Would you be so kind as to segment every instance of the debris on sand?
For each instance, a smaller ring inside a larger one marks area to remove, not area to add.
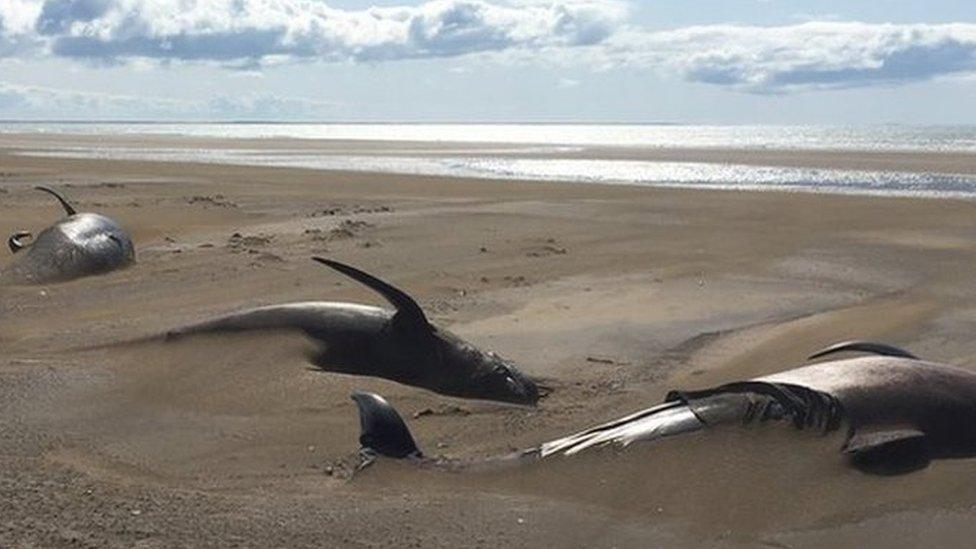
[[[323,217],[341,215],[345,212],[342,207],[334,207],[316,211],[308,215],[308,217]]]
[[[375,225],[362,220],[346,219],[341,222],[338,226],[332,229],[329,233],[329,240],[352,238],[366,229],[374,227]]]
[[[507,275],[503,277],[503,281],[509,285],[517,287],[528,286],[529,282],[527,281],[526,277],[520,275],[516,276]]]
[[[237,251],[244,251],[253,248],[263,247],[271,244],[275,236],[262,234],[254,235],[249,235],[245,236],[240,233],[234,233],[228,240],[228,248]]]
[[[250,255],[252,259],[249,264],[256,267],[269,263],[282,263],[286,261],[280,256],[261,249],[271,244],[274,240],[274,236],[261,234],[244,236],[240,233],[234,233],[228,240],[227,247],[231,252],[237,254],[244,253]]]
[[[383,205],[354,205],[342,206],[340,205],[322,209],[311,213],[306,217],[325,217],[364,214],[390,213],[394,211],[391,207]]]
[[[213,195],[196,195],[185,198],[186,203],[193,205],[196,204],[200,204],[204,206],[204,208],[212,207],[229,208],[239,208],[237,204],[227,200],[225,196],[221,194],[217,194]]]
[[[253,257],[251,264],[253,266],[258,266],[264,263],[282,263],[286,261],[283,258],[275,254],[267,252],[255,250],[248,250],[248,253],[252,255]]]
[[[312,228],[304,230],[304,234],[310,237],[313,241],[324,242],[354,238],[367,229],[375,227],[374,224],[362,220],[352,219],[344,219],[336,226],[327,231],[320,228]],[[363,244],[363,247],[370,247],[378,244],[375,242]]]
[[[557,242],[554,238],[547,238],[544,242],[538,245],[532,246],[526,249],[526,257],[545,257],[555,255],[564,255],[568,253],[568,250],[564,247],[559,246]]]
[[[443,404],[435,408],[425,408],[413,414],[413,418],[417,419],[429,416],[458,416],[462,417],[469,416],[472,412],[468,409],[455,405]]]

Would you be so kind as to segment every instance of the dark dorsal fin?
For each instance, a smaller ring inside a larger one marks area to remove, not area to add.
[[[57,191],[51,188],[44,186],[36,186],[35,189],[48,193],[54,196],[61,204],[65,210],[68,216],[74,215],[78,212],[69,204],[64,196]]]
[[[885,344],[860,340],[852,340],[835,344],[827,347],[809,356],[807,360],[811,360],[834,354],[844,352],[863,352],[886,356],[906,358],[918,360],[918,357],[900,348]]]
[[[407,427],[398,412],[382,397],[374,393],[356,391],[351,396],[359,410],[361,428],[360,443],[363,449],[371,450],[381,455],[394,458],[423,457]]]
[[[313,257],[312,259],[340,272],[372,289],[381,295],[397,309],[395,320],[398,326],[408,326],[412,328],[419,328],[429,333],[431,327],[422,309],[408,294],[381,280],[371,275],[353,267],[339,262],[319,257]]]

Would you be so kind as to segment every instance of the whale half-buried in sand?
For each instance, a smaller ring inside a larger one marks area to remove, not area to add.
[[[196,334],[237,332],[259,330],[298,330],[319,344],[319,349],[309,357],[312,363],[327,371],[380,377],[454,396],[535,405],[540,393],[534,382],[524,376],[509,362],[491,352],[484,352],[458,337],[431,324],[418,304],[406,293],[356,268],[328,259],[312,258],[317,261],[342,273],[376,291],[394,306],[394,310],[352,303],[310,302],[275,305],[255,308],[168,332],[165,337],[170,340]]]
[[[35,187],[56,197],[68,216],[40,232],[32,242],[24,242],[33,234],[27,231],[18,231],[8,238],[8,247],[17,256],[0,274],[0,281],[17,284],[62,282],[86,276],[101,274],[128,266],[135,261],[134,247],[128,234],[112,219],[96,213],[78,213],[61,194],[47,187]]]
[[[881,355],[823,362],[750,380],[697,391],[671,391],[662,404],[519,453],[493,460],[497,462],[535,461],[609,445],[621,447],[729,424],[789,421],[798,428],[832,432],[846,426],[847,436],[842,449],[854,467],[875,474],[898,474],[925,467],[932,459],[976,456],[976,374],[960,368],[908,358],[908,352],[884,345],[856,341],[835,345],[813,356],[820,356],[845,351],[864,351]],[[377,454],[391,457],[424,459],[396,411],[378,395],[365,392],[352,395],[359,409],[362,429],[361,443],[366,457]]]

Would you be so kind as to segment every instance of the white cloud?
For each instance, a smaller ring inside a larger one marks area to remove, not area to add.
[[[72,119],[112,118],[123,119],[162,118],[204,120],[247,120],[251,119],[304,120],[334,116],[341,105],[329,102],[270,94],[250,94],[235,96],[219,96],[206,101],[179,100],[166,98],[70,91],[36,86],[19,86],[0,83],[0,118],[25,118],[48,117]]]
[[[31,33],[35,22],[41,9],[41,3],[36,0],[0,0],[0,19],[3,23],[0,27],[9,36],[25,35]]]
[[[813,22],[779,27],[711,26],[692,27],[656,33],[625,32],[593,53],[604,66],[626,66],[644,68],[662,68],[676,72],[687,80],[731,87],[757,93],[777,93],[801,90],[896,84],[976,71],[976,24],[905,25],[832,22]]]
[[[33,24],[39,12],[40,8],[37,2],[29,0],[0,0],[0,58],[21,54],[32,49],[37,46],[33,30]]]
[[[314,0],[0,0],[0,56],[52,56],[99,64],[127,63],[145,68],[173,62],[213,63],[256,72],[266,65],[302,62],[392,62],[405,59],[462,57],[478,54],[494,62],[555,63],[593,71],[624,66],[652,74],[671,73],[688,80],[754,93],[784,93],[814,89],[889,85],[976,72],[976,24],[878,24],[826,21],[771,27],[724,25],[695,26],[657,32],[644,31],[627,23],[627,3],[620,0],[432,0],[412,6],[342,10]]]
[[[568,46],[598,43],[613,32],[625,17],[625,4],[617,0],[556,0],[515,4],[483,0],[434,0],[415,6],[341,11],[316,0],[128,0],[48,0],[34,10],[33,32],[49,52],[57,56],[114,62],[137,58],[169,60],[261,63],[270,59],[305,59],[331,61],[378,61],[411,58],[446,57],[523,47]],[[4,5],[26,0],[0,0],[0,18],[8,15]]]

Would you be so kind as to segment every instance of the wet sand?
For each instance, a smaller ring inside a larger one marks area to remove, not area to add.
[[[472,180],[206,165],[32,158],[0,153],[0,233],[41,228],[61,215],[56,202],[28,188],[40,182],[61,187],[81,209],[107,213],[132,231],[140,263],[125,271],[65,284],[35,287],[0,286],[0,546],[186,547],[459,546],[569,547],[724,546],[969,546],[975,534],[976,460],[942,461],[919,473],[895,478],[870,477],[845,468],[836,440],[775,428],[717,431],[645,447],[498,471],[442,472],[384,460],[352,480],[359,422],[348,394],[355,389],[377,390],[401,410],[426,453],[470,460],[525,447],[655,403],[673,386],[691,389],[786,369],[822,345],[850,337],[881,339],[928,358],[976,368],[976,283],[976,204],[969,201],[696,190]],[[455,399],[387,381],[311,371],[304,359],[304,339],[280,335],[193,338],[185,342],[118,344],[246,306],[301,300],[346,300],[382,304],[372,292],[309,261],[311,254],[333,257],[384,277],[416,296],[436,323],[516,361],[554,390],[537,409]],[[860,159],[865,168],[911,169],[904,155],[873,153]],[[792,153],[793,163],[829,163],[829,157]],[[946,160],[935,154],[911,160],[923,170]],[[737,163],[765,162],[758,152],[738,151]],[[846,153],[839,167],[857,166],[858,154]]]
[[[976,154],[962,151],[786,149],[765,148],[605,146],[595,145],[563,146],[482,142],[399,141],[379,140],[277,138],[273,139],[188,137],[173,135],[66,135],[26,134],[0,134],[0,150],[19,151],[56,151],[63,155],[91,149],[106,151],[127,150],[131,152],[161,150],[175,152],[187,150],[213,149],[287,156],[293,154],[417,157],[463,156],[548,159],[577,159],[707,163],[799,168],[903,172],[966,175],[976,175]]]

